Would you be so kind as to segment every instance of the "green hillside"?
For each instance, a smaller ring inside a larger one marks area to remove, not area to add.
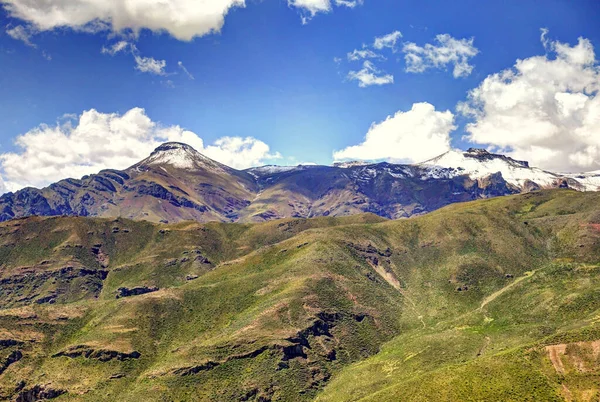
[[[27,401],[43,398],[61,401],[179,401],[184,400],[245,401],[452,400],[560,400],[595,401],[600,397],[600,281],[600,206],[600,194],[555,190],[453,205],[417,218],[389,221],[370,214],[340,218],[288,219],[256,224],[238,224],[185,222],[169,225],[135,221],[65,217],[21,219],[0,223],[0,399]]]

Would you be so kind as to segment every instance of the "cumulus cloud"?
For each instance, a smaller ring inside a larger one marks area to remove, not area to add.
[[[375,85],[379,86],[393,83],[394,79],[393,75],[385,73],[378,69],[371,60],[384,61],[388,59],[382,54],[371,49],[371,47],[378,50],[391,49],[394,53],[396,42],[403,36],[398,30],[391,33],[380,37],[376,37],[372,46],[363,44],[362,49],[355,49],[351,52],[347,53],[346,57],[349,62],[363,61],[361,70],[353,70],[349,71],[346,77],[352,81],[358,81],[359,87],[362,88]],[[338,64],[343,60],[334,57],[334,61]]]
[[[396,31],[380,37],[376,37],[373,44],[373,48],[380,50],[386,48],[390,48],[394,51],[397,41],[402,37],[402,33],[399,31]]]
[[[4,7],[10,16],[24,21],[39,31],[49,31],[58,28],[71,28],[75,30],[92,32],[105,31],[120,33],[130,30],[136,34],[143,29],[148,29],[154,32],[166,32],[179,40],[186,41],[211,33],[220,31],[224,23],[224,18],[232,8],[245,6],[245,0],[175,0],[165,1],[143,0],[55,0],[3,0]]]
[[[7,27],[6,32],[13,39],[21,41],[27,45],[31,47],[36,48],[37,46],[33,43],[31,41],[32,34],[29,29],[28,29],[22,25],[18,25],[14,27]]]
[[[334,5],[339,7],[342,6],[350,8],[353,8],[359,5],[363,4],[363,0],[292,0],[288,0],[288,6],[299,9],[302,14],[302,22],[305,24],[318,13],[327,13],[332,11]]]
[[[166,141],[175,141],[187,143],[208,156],[236,168],[245,168],[259,164],[265,159],[278,158],[279,154],[271,154],[268,144],[254,138],[224,137],[207,146],[197,134],[177,126],[163,126],[151,120],[142,108],[134,108],[121,115],[116,113],[102,113],[92,109],[84,112],[76,118],[70,117],[55,126],[41,125],[15,139],[19,151],[0,154],[0,190],[5,189],[14,191],[25,186],[43,186],[66,177],[80,177],[107,168],[125,169],[146,157],[160,144]]]
[[[143,57],[137,54],[134,54],[134,59],[136,63],[135,69],[141,72],[146,73],[163,76],[166,75],[165,69],[166,67],[166,60],[158,60],[151,57]]]
[[[514,67],[489,76],[476,88],[470,91],[467,102],[458,104],[458,110],[474,120],[466,127],[468,141],[488,145],[499,151],[508,153],[515,158],[528,160],[533,164],[546,169],[562,171],[600,170],[600,99],[597,94],[600,89],[600,72],[591,41],[580,37],[576,45],[548,40],[546,30],[542,30],[541,40],[547,51],[545,55],[531,57],[516,61]]]
[[[330,0],[288,0],[288,6],[298,8],[308,13],[312,17],[321,11],[325,13],[331,11],[332,8]]]
[[[6,185],[1,176],[0,178],[0,194],[3,194],[9,191],[11,190],[6,186]]]
[[[365,60],[363,64],[363,69],[356,71],[350,71],[348,74],[348,79],[358,81],[360,87],[362,88],[374,85],[378,85],[379,86],[393,83],[394,79],[393,75],[384,73],[376,68],[374,64],[370,60]]]
[[[279,159],[283,157],[278,153],[270,153],[270,148],[267,144],[252,137],[223,137],[214,142],[215,143],[204,148],[202,152],[208,156],[220,162],[232,167],[239,169],[244,169],[253,166],[262,165],[265,159]]]
[[[342,150],[334,152],[333,156],[336,161],[349,159],[358,160],[389,160],[405,162],[421,162],[442,154],[450,149],[450,133],[457,128],[454,124],[454,115],[449,111],[436,111],[434,106],[428,103],[415,103],[409,111],[399,111],[393,116],[388,116],[386,120],[378,123],[373,123],[367,133],[364,141],[360,144],[348,147]]]
[[[350,61],[356,61],[364,59],[376,59],[385,60],[384,56],[373,51],[372,50],[363,48],[364,49],[357,50],[359,49],[356,49],[351,52],[347,53],[347,59]]]
[[[405,54],[406,71],[413,73],[420,73],[432,68],[440,68],[445,69],[449,65],[453,66],[453,75],[455,78],[469,76],[473,70],[473,66],[469,64],[470,59],[478,54],[478,49],[473,46],[474,38],[466,39],[457,39],[447,34],[436,35],[435,44],[426,44],[422,47],[414,43],[410,42],[405,43],[402,50]]]

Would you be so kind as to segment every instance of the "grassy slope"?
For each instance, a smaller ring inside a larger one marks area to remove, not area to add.
[[[99,243],[110,260],[109,273],[99,294],[83,293],[74,298],[72,288],[61,288],[61,281],[48,280],[40,288],[30,276],[23,287],[13,292],[3,291],[6,309],[0,311],[1,338],[25,342],[23,359],[9,368],[1,379],[3,395],[9,395],[21,379],[28,378],[28,384],[51,384],[53,388],[69,390],[63,399],[88,400],[114,399],[115,395],[126,400],[161,400],[166,395],[176,398],[209,398],[230,400],[254,393],[265,393],[291,400],[301,391],[305,399],[310,397],[338,366],[376,352],[383,339],[391,337],[394,323],[386,321],[401,310],[401,302],[392,289],[359,280],[358,273],[346,272],[350,257],[345,249],[337,244],[302,233],[308,229],[381,222],[381,218],[370,214],[341,219],[321,218],[308,221],[290,219],[257,225],[183,223],[159,226],[143,222],[74,218],[33,218],[5,223],[0,231],[3,244],[2,273],[4,278],[20,277],[23,271],[41,274],[60,271],[65,265],[100,268],[90,248]],[[291,361],[288,369],[277,370],[282,359],[282,348],[294,344],[288,339],[312,324],[322,311],[339,313],[334,323],[337,337],[316,335],[317,339],[306,352],[311,358],[311,364]],[[86,358],[49,357],[77,345],[126,353],[138,350],[143,356],[138,360],[101,362]],[[345,298],[345,290],[365,295],[366,305],[374,306],[379,300],[391,299],[386,315],[357,306]],[[114,291],[121,286],[159,286],[159,292],[116,300]],[[184,377],[172,374],[173,370],[199,365],[207,361],[224,363],[207,373]],[[215,269],[194,267],[193,261],[182,262],[181,257],[194,256],[197,250],[219,266]],[[41,297],[59,291],[60,296],[55,305],[35,304]],[[340,293],[335,271],[347,273],[347,288]],[[266,347],[258,358],[230,359]],[[336,360],[322,359],[336,348]],[[186,282],[187,274],[199,275],[197,280]],[[122,379],[109,379],[114,374],[126,374]],[[358,348],[353,341],[357,337],[363,341]],[[34,302],[22,301],[22,296],[29,296]],[[273,383],[280,384],[280,389],[271,389]]]
[[[319,397],[319,401],[382,400],[423,401],[430,400],[479,401],[597,400],[600,395],[600,365],[597,340],[600,336],[600,328],[597,324],[600,311],[598,233],[598,194],[579,194],[571,192],[539,193],[447,208],[438,214],[477,208],[478,213],[502,213],[498,219],[509,219],[520,223],[535,238],[539,238],[541,258],[535,263],[519,264],[522,260],[518,255],[497,268],[515,274],[503,291],[484,292],[488,297],[474,297],[467,311],[445,317],[437,312],[449,308],[445,303],[430,303],[434,319],[425,318],[426,327],[404,333],[384,345],[377,355],[348,367],[329,384]],[[482,249],[474,248],[467,254],[481,254]],[[553,349],[559,351],[553,364],[551,358]],[[500,225],[487,228],[496,232]],[[426,218],[435,219],[435,213]],[[504,234],[497,239],[504,241]]]
[[[41,383],[69,391],[59,400],[311,400],[431,400],[432,396],[444,400],[550,400],[570,397],[577,401],[592,397],[598,378],[594,341],[600,337],[595,328],[598,306],[597,227],[599,195],[554,191],[454,205],[418,218],[386,222],[370,214],[342,218],[290,219],[255,225],[182,223],[175,225],[156,225],[140,222],[74,218],[33,218],[0,225],[0,255],[2,279],[28,272],[53,272],[67,265],[101,268],[90,248],[100,242],[110,260],[100,292],[55,280],[37,288],[29,281],[15,294],[0,293],[6,307],[0,311],[0,339],[16,339],[26,343],[0,351],[0,357],[19,347],[25,357],[0,375],[0,393],[10,396],[19,380],[26,378],[28,387]],[[140,359],[102,362],[93,359],[49,356],[77,345],[122,352],[140,351]],[[160,286],[159,292],[115,300],[117,287]],[[34,301],[55,290],[66,289],[53,305],[18,300],[35,294]],[[298,346],[298,334],[305,334],[301,348],[306,357],[285,356],[287,348]],[[198,250],[213,263],[209,266],[183,260]],[[182,376],[180,371],[210,363],[212,368]],[[554,366],[545,345],[561,345],[554,354]],[[199,275],[197,280],[185,281],[188,274]]]

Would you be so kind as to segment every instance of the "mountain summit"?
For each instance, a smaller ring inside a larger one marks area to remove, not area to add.
[[[180,169],[185,169],[192,170],[205,168],[220,169],[227,168],[226,166],[205,156],[189,145],[178,142],[168,142],[159,146],[151,153],[149,157],[143,160],[134,166],[167,165]]]
[[[475,179],[480,179],[499,172],[508,183],[522,189],[530,182],[536,183],[540,188],[555,186],[556,182],[560,177],[553,173],[537,168],[530,167],[528,162],[516,160],[504,155],[491,153],[484,149],[470,148],[465,152],[454,150],[449,151],[437,157],[422,163],[419,165],[425,167],[432,166],[436,166],[453,169],[446,174],[453,175],[462,175],[466,174]]]
[[[451,150],[437,157],[422,163],[418,165],[430,169],[434,175],[445,175],[449,177],[466,175],[474,179],[482,179],[491,175],[499,173],[506,182],[522,191],[529,191],[542,188],[569,187],[582,191],[596,191],[600,186],[600,177],[596,174],[586,174],[554,173],[530,166],[527,161],[516,160],[506,155],[491,153],[485,149],[475,148],[470,148],[465,152],[458,150]]]
[[[300,166],[294,167],[266,166],[239,171],[208,158],[187,144],[170,142],[159,146],[145,159],[125,170],[107,170],[77,179],[65,179],[42,189],[29,188],[0,196],[0,221],[31,215],[68,215],[114,217],[169,222],[185,220],[236,222],[251,222],[290,217],[343,216],[367,212],[393,219],[426,213],[452,203],[519,193],[546,188],[567,187],[579,190],[597,190],[600,186],[600,174],[558,174],[531,167],[528,163],[482,149],[471,148],[465,152],[453,150],[420,164],[408,165],[385,163],[348,163],[331,166]]]

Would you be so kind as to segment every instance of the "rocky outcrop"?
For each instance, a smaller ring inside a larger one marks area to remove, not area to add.
[[[253,358],[258,356],[269,349],[269,347],[265,346],[260,348],[244,354],[234,355],[230,356],[223,360],[219,361],[208,361],[204,363],[195,366],[179,368],[172,371],[172,374],[182,376],[186,376],[190,375],[197,374],[203,371],[211,370],[218,366],[226,363],[230,361],[235,360]]]
[[[393,254],[390,248],[388,247],[384,250],[378,249],[371,244],[370,243],[366,246],[361,245],[350,242],[347,246],[357,252],[373,265],[378,266],[380,265],[380,262],[385,262],[386,264],[390,264],[390,258]]]
[[[34,302],[38,304],[53,304],[74,293],[95,297],[99,295],[103,287],[103,283],[109,272],[105,270],[99,270],[80,267],[67,266],[56,270],[38,270],[33,267],[18,274],[4,278],[0,280],[0,296],[7,305],[27,303]],[[48,282],[55,283],[55,289],[42,291]],[[71,289],[74,285],[78,290]]]
[[[469,148],[464,154],[466,158],[471,158],[476,159],[480,161],[490,161],[499,159],[504,161],[511,165],[514,165],[525,168],[529,168],[529,163],[526,161],[516,160],[512,158],[508,157],[504,155],[491,153],[485,149],[479,148]]]
[[[12,339],[0,339],[0,349],[4,349],[9,348],[15,346],[22,346],[24,343],[20,341]]]
[[[102,268],[107,268],[110,262],[110,258],[109,257],[102,249],[102,244],[96,244],[91,248],[91,252],[95,255],[97,261]]]
[[[0,360],[0,374],[1,374],[11,365],[17,362],[22,359],[23,355],[21,351],[17,350],[12,352],[5,358]]]
[[[379,256],[388,258],[392,256],[392,250],[388,247],[384,250],[382,250],[378,249],[371,244],[370,243],[366,246],[364,246],[350,242],[348,246],[359,252],[369,254],[374,254],[379,255]]]
[[[130,288],[122,287],[117,290],[117,292],[116,299],[120,298],[140,295],[157,291],[160,289],[157,287],[151,287],[141,286],[139,287]]]
[[[156,198],[168,201],[171,204],[176,207],[192,208],[205,213],[208,209],[205,205],[200,205],[192,201],[185,197],[176,195],[162,186],[156,183],[149,183],[144,181],[144,182],[134,189],[138,193],[142,195],[149,195]],[[180,188],[173,186],[177,189],[181,192]]]
[[[335,327],[338,322],[344,318],[344,315],[340,313],[334,313],[322,312],[317,314],[316,319],[307,327],[297,332],[294,336],[284,339],[285,343],[275,343],[270,345],[266,345],[246,353],[233,355],[229,356],[225,359],[216,361],[208,360],[198,365],[178,368],[171,371],[171,374],[182,376],[187,376],[211,370],[221,365],[234,360],[254,358],[268,351],[274,352],[280,354],[280,360],[279,369],[285,369],[289,367],[287,362],[294,359],[308,359],[307,349],[313,349],[313,342],[316,338],[325,337],[332,341],[334,337],[330,331]],[[329,361],[336,360],[336,353],[335,349],[330,349],[325,351],[324,356]],[[360,322],[364,320],[366,316],[365,314],[355,314],[351,316],[355,321]],[[324,343],[320,340],[315,342],[322,346]]]
[[[54,389],[46,386],[37,385],[33,386],[34,387],[19,392],[15,400],[17,402],[36,402],[36,401],[53,399],[57,398],[62,395],[67,393],[67,390],[58,389]]]
[[[95,349],[85,345],[77,345],[55,354],[51,357],[67,357],[72,358],[83,357],[89,359],[94,359],[103,362],[114,360],[121,361],[132,359],[137,359],[141,357],[140,352],[134,351],[129,353],[103,349]]]

